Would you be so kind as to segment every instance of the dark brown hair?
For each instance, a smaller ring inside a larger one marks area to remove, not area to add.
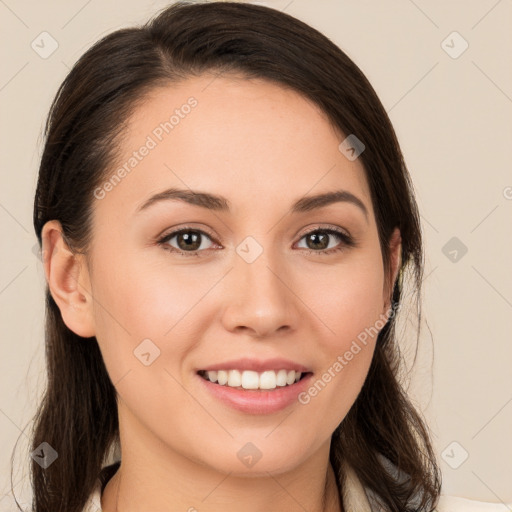
[[[40,244],[44,223],[55,218],[61,222],[65,238],[74,252],[86,254],[92,237],[91,221],[94,204],[93,190],[104,181],[116,159],[125,124],[143,97],[157,86],[167,86],[206,72],[234,72],[246,77],[262,78],[299,92],[320,107],[341,134],[355,134],[366,146],[359,158],[363,163],[375,213],[384,267],[389,269],[389,239],[395,227],[400,228],[402,239],[401,270],[392,290],[393,306],[400,305],[406,280],[416,289],[417,318],[421,318],[420,295],[423,267],[423,252],[419,216],[410,180],[393,127],[372,86],[352,60],[323,34],[291,16],[264,6],[225,2],[192,3],[179,2],[162,11],[157,17],[141,27],[120,29],[101,39],[80,58],[61,85],[52,104],[45,128],[45,140],[34,203],[34,227]],[[105,368],[96,338],[85,340],[67,328],[47,286],[46,291],[46,328],[47,388],[35,418],[31,450],[47,441],[59,454],[57,461],[45,469],[32,461],[33,512],[81,512],[108,453],[119,440],[116,391]],[[344,480],[341,464],[348,461],[381,511],[432,511],[439,497],[441,477],[424,420],[409,401],[397,374],[402,365],[395,338],[395,315],[380,332],[368,376],[353,406],[332,435],[330,458],[341,488]]]

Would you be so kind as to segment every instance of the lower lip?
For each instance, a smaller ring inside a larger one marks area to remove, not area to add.
[[[220,385],[207,380],[199,375],[197,376],[208,392],[225,404],[239,411],[250,414],[271,414],[282,410],[289,406],[293,403],[298,401],[298,396],[308,385],[313,373],[308,373],[305,377],[291,385],[281,387],[277,387],[272,390],[248,390],[233,388],[226,385]]]

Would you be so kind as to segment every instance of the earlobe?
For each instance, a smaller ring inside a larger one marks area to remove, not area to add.
[[[51,220],[44,225],[42,232],[42,258],[46,279],[51,294],[60,310],[63,320],[67,327],[81,337],[87,338],[95,335],[92,306],[92,300],[88,270],[80,255],[76,254],[70,249],[63,236],[62,226],[59,221]]]

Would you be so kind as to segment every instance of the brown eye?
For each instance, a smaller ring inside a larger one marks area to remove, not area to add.
[[[325,233],[314,232],[314,233],[309,234],[305,237],[307,242],[308,247],[312,249],[317,249],[324,250],[328,248],[330,235]]]
[[[351,237],[344,232],[333,229],[317,229],[305,234],[301,239],[301,240],[305,239],[306,246],[303,248],[310,249],[309,253],[329,254],[355,245]]]
[[[175,231],[167,235],[158,242],[171,252],[184,253],[191,253],[189,255],[200,255],[196,252],[208,249],[208,242],[205,243],[205,239],[211,240],[210,236],[201,230],[193,229],[180,229],[182,230]]]

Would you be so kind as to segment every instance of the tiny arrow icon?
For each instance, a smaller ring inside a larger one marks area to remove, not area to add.
[[[469,458],[469,454],[464,448],[464,447],[457,442],[454,441],[444,449],[441,454],[442,459],[453,469],[457,469]]]
[[[248,442],[237,452],[237,456],[244,465],[249,468],[253,466],[259,461],[262,456],[262,452],[252,443]]]
[[[452,237],[442,248],[443,254],[453,263],[458,263],[465,255],[468,251],[468,247],[459,239],[456,237]]]
[[[252,263],[254,261],[260,256],[263,251],[263,249],[259,243],[252,237],[248,236],[237,245],[236,251],[238,255],[248,263]]]
[[[42,38],[40,41],[41,44],[37,44],[37,43],[34,45],[40,48],[44,48],[45,46],[44,40]]]
[[[338,148],[347,159],[351,161],[355,161],[358,156],[365,150],[365,146],[361,140],[354,134],[351,134],[343,140],[338,147]]]
[[[135,348],[133,352],[135,356],[140,362],[146,366],[151,365],[160,355],[160,350],[156,344],[150,339],[146,338]]]
[[[459,32],[453,31],[445,37],[445,38],[441,43],[441,47],[452,59],[456,59],[460,57],[468,48],[469,44]],[[462,257],[463,255],[459,256]]]
[[[58,453],[54,450],[50,444],[46,442],[42,442],[40,445],[31,452],[31,458],[44,469],[50,466],[58,457]]]

